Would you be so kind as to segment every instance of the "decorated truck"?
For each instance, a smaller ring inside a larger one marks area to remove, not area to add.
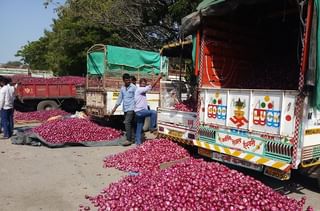
[[[198,79],[197,112],[171,111],[177,115],[171,115],[162,108],[159,108],[159,124],[158,131],[162,135],[191,144],[198,148],[199,153],[212,159],[264,172],[264,174],[283,180],[289,179],[292,170],[297,169],[311,176],[319,178],[320,150],[320,104],[319,33],[319,0],[299,1],[286,0],[282,1],[275,1],[271,0],[259,1],[206,0],[200,3],[195,12],[183,18],[181,31],[184,36],[193,35],[194,72]],[[175,122],[162,121],[171,117]],[[166,94],[164,89],[161,96]]]
[[[89,115],[102,118],[108,115],[114,107],[118,97],[120,89],[123,84],[122,76],[125,72],[136,78],[138,83],[140,78],[146,78],[149,84],[153,82],[157,79],[159,73],[167,74],[167,60],[158,53],[154,52],[121,47],[109,45],[97,44],[89,49],[87,53],[87,69],[86,92],[86,110]],[[147,94],[148,104],[151,109],[157,109],[159,102],[159,84],[154,90]],[[113,115],[123,115],[122,108],[120,105]]]

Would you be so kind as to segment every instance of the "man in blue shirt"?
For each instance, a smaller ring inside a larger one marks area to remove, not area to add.
[[[134,94],[135,96],[136,87],[135,85],[131,83],[131,79],[129,74],[125,73],[122,77],[124,84],[121,88],[120,91],[117,101],[114,108],[113,108],[111,113],[112,115],[121,104],[122,103],[123,104],[124,120],[125,129],[126,133],[126,137],[127,141],[122,144],[125,146],[131,145],[132,137],[132,127],[135,114],[134,111],[135,107]]]

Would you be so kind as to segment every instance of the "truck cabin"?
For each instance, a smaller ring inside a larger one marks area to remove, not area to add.
[[[186,40],[169,44],[168,45],[164,45],[160,51],[160,54],[168,58],[168,77],[161,81],[160,91],[161,101],[161,108],[174,109],[179,109],[179,106],[175,108],[175,104],[186,102],[187,100],[195,102],[197,97],[196,89],[197,85],[197,81],[194,72],[194,61],[192,52],[193,48],[193,39],[186,39]],[[195,111],[195,108],[192,108],[192,111]]]

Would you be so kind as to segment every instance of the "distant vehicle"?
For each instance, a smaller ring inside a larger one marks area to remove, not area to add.
[[[67,111],[73,111],[80,110],[84,104],[85,92],[85,78],[79,77],[68,77],[36,78],[32,77],[28,77],[21,79],[14,79],[13,83],[18,83],[16,91],[15,109],[23,111],[48,110],[54,109],[61,108]]]
[[[87,71],[86,94],[86,110],[88,114],[94,117],[102,118],[108,115],[114,107],[118,97],[121,86],[123,85],[122,76],[125,73],[135,76],[138,84],[140,78],[146,78],[150,84],[157,79],[157,75],[160,73],[167,75],[167,61],[165,57],[160,56],[160,54],[156,52],[147,51],[121,47],[101,44],[95,44],[87,51]],[[150,109],[156,110],[159,105],[159,84],[156,88],[147,94],[147,98]],[[119,116],[123,116],[122,108],[120,105],[113,115]]]

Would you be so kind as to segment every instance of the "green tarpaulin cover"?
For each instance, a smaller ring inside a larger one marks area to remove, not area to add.
[[[105,73],[105,71],[117,71],[121,70],[132,71],[138,71],[144,73],[153,73],[158,74],[161,72],[165,74],[167,73],[167,58],[160,56],[160,53],[121,47],[116,46],[106,45],[106,54],[102,51],[95,51],[88,53],[87,60],[87,67],[88,73],[94,75],[101,74],[101,75]]]

